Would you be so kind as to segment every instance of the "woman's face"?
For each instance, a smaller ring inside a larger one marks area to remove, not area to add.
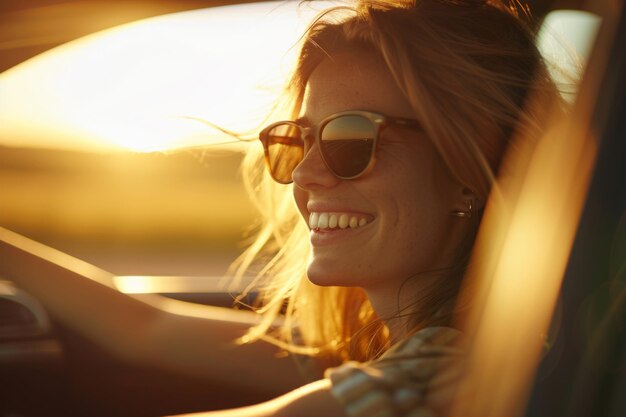
[[[369,173],[357,179],[343,180],[336,178],[323,163],[317,145],[313,146],[294,172],[294,197],[301,214],[308,224],[312,213],[334,215],[340,220],[342,214],[367,224],[353,228],[323,228],[311,230],[312,254],[308,268],[308,278],[317,285],[362,286],[368,293],[377,291],[394,297],[403,282],[413,275],[435,268],[446,266],[451,254],[450,235],[458,232],[456,224],[463,220],[450,215],[451,211],[465,208],[461,185],[455,182],[442,160],[423,132],[408,127],[390,126],[381,136],[376,153],[376,164]],[[310,125],[316,124],[326,117],[338,112],[352,110],[366,110],[397,117],[415,118],[410,106],[381,62],[364,52],[351,52],[335,56],[322,62],[313,73],[308,83],[301,117]]]

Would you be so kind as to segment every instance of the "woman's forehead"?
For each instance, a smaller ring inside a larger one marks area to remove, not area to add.
[[[324,59],[312,73],[306,87],[302,113],[309,120],[313,123],[317,122],[331,114],[348,110],[366,110],[378,112],[391,116],[411,118],[415,117],[406,98],[395,82],[391,74],[382,59],[370,52],[356,51],[354,52],[343,52]]]

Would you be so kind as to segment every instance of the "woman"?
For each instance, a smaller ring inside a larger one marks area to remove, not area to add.
[[[354,9],[342,8],[325,13],[308,30],[289,90],[289,121],[272,123],[259,134],[271,178],[261,170],[259,153],[249,155],[249,182],[266,217],[256,241],[239,260],[237,275],[258,268],[262,287],[260,316],[208,308],[183,314],[173,313],[166,300],[130,298],[104,286],[111,276],[2,230],[0,272],[39,298],[52,313],[125,359],[190,371],[252,389],[267,389],[267,374],[276,393],[296,389],[267,403],[214,415],[343,416],[446,415],[453,397],[454,379],[462,357],[460,323],[467,305],[456,300],[483,209],[504,153],[514,133],[535,139],[541,130],[542,118],[527,101],[556,99],[556,92],[534,43],[534,37],[515,7],[496,1],[428,0],[420,1],[360,1]],[[301,367],[276,356],[281,348],[299,355]],[[113,302],[116,310],[104,318],[96,313],[110,310]],[[303,386],[302,371],[314,382]],[[44,273],[50,278],[44,282],[36,278]]]

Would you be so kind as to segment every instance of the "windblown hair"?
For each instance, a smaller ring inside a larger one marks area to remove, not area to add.
[[[294,73],[287,87],[286,107],[290,118],[299,116],[308,79],[320,62],[343,52],[354,50],[367,51],[382,61],[411,105],[415,116],[455,177],[481,199],[488,197],[503,154],[514,133],[536,138],[541,134],[545,110],[536,105],[528,105],[529,98],[537,102],[552,102],[558,95],[535,43],[528,10],[517,3],[485,0],[416,0],[412,1],[357,1],[354,8],[340,7],[323,12],[306,31]],[[305,274],[310,254],[308,228],[299,216],[291,195],[291,186],[275,184],[263,168],[262,151],[249,153],[244,164],[246,183],[262,218],[254,241],[238,260],[233,271],[238,277],[252,272],[258,277],[255,285],[261,288],[256,310],[264,316],[259,325],[251,329],[243,341],[265,339],[296,353],[325,356],[336,361],[372,359],[389,347],[389,333],[373,310],[363,290],[358,288],[318,287],[309,282]],[[458,250],[457,261],[426,295],[416,295],[415,330],[423,326],[450,323],[450,317],[436,314],[442,306],[454,303],[474,240],[474,232]],[[480,220],[480,216],[474,216],[475,226]],[[282,325],[274,325],[279,317]]]

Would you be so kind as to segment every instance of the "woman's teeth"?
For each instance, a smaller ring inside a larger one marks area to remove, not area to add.
[[[314,212],[310,214],[309,222],[309,226],[311,230],[341,229],[351,228],[353,229],[368,224],[367,220],[365,217],[343,213],[322,213]]]

